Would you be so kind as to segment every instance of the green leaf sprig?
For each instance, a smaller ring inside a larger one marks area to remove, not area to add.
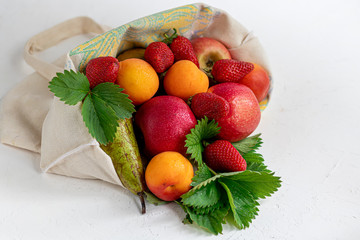
[[[65,70],[64,73],[59,73],[50,81],[49,86],[50,91],[57,97],[66,104],[71,105],[75,105],[82,102],[82,114],[84,122],[90,133],[100,144],[106,144],[113,141],[118,125],[118,120],[128,118],[130,118],[135,110],[134,106],[126,94],[122,93],[123,89],[117,85],[109,82],[102,83],[91,89],[89,82],[86,76],[79,72]]]
[[[217,135],[219,128],[214,120],[210,121],[206,118],[198,121],[198,123],[187,136],[186,144],[187,148],[187,152],[198,165],[198,169],[193,178],[192,184],[193,188],[182,196],[178,204],[182,207],[186,214],[183,223],[195,224],[215,235],[223,232],[222,224],[229,223],[240,229],[247,228],[258,213],[259,200],[271,196],[281,185],[280,177],[274,176],[274,172],[269,171],[264,163],[263,156],[255,151],[261,146],[262,142],[260,134],[249,137],[233,144],[247,162],[247,170],[239,172],[217,173],[208,167],[202,160],[202,153],[204,150],[204,145]]]
[[[186,136],[185,145],[187,149],[187,154],[190,154],[190,158],[196,160],[196,162],[200,165],[204,164],[203,163],[202,158],[202,153],[204,150],[204,140],[213,138],[214,137],[219,133],[220,129],[220,128],[217,123],[213,120],[209,122],[208,118],[206,116],[202,119],[198,121],[196,126],[192,129],[191,128],[191,133]]]

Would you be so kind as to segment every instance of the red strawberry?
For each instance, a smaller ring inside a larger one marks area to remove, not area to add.
[[[87,65],[86,68],[86,77],[87,77],[90,84],[90,88],[94,88],[98,84],[106,82],[110,82],[114,83],[116,81],[119,68],[119,63],[117,59],[113,57],[109,56],[106,56],[102,57],[98,57],[90,60]]]
[[[206,93],[199,93],[193,96],[192,100],[191,101],[191,108],[195,116],[200,119],[206,116],[211,120],[214,119],[219,119],[225,116],[229,113],[230,109],[230,106],[228,102],[222,97],[213,93],[208,92]]]
[[[245,171],[247,166],[245,159],[241,155],[236,149],[229,141],[223,140],[217,140],[211,144],[206,147],[204,151],[204,155],[205,161],[209,167],[215,171],[222,172],[226,172]]]
[[[161,73],[166,71],[174,62],[174,55],[170,49],[165,43],[161,42],[151,42],[145,50],[144,58],[155,70],[157,73]]]
[[[193,62],[197,67],[199,67],[199,63],[192,45],[190,41],[190,40],[185,37],[181,36],[178,36],[174,39],[173,39],[171,44],[170,45],[171,51],[174,53],[175,61],[184,60],[189,60]]]
[[[246,75],[254,69],[254,65],[252,63],[230,59],[223,59],[216,61],[212,69],[211,73],[216,81],[221,83],[226,82],[237,82],[239,81]]]

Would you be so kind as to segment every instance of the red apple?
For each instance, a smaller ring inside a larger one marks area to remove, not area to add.
[[[257,127],[260,121],[261,113],[260,109],[259,104],[254,94],[251,89],[246,86],[242,84],[234,83],[230,82],[228,83],[221,83],[213,86],[207,91],[217,95],[223,98],[228,102],[230,106],[230,110],[228,114],[217,119],[215,119],[218,123],[221,128],[218,137],[221,139],[227,140],[231,142],[235,142],[243,139],[250,135]]]
[[[219,41],[213,38],[201,37],[202,38],[197,38],[192,40],[191,42],[199,62],[200,68],[204,70],[207,69],[211,70],[212,67],[215,62],[216,61],[222,59],[231,59],[231,57],[230,53],[226,47]]]
[[[260,102],[267,96],[269,89],[270,85],[270,81],[269,76],[267,73],[260,65],[253,63],[254,65],[254,69],[238,82],[239,83],[243,84],[250,88],[254,93],[258,101],[259,102]]]
[[[151,157],[159,153],[166,151],[175,151],[185,155],[186,151],[185,144],[186,136],[197,123],[196,119],[190,108],[185,101],[180,98],[173,96],[157,96],[144,103],[139,109],[135,115],[135,122],[139,127],[144,137],[146,151]]]

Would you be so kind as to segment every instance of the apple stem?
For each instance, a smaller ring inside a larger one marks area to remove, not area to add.
[[[205,74],[211,79],[213,79],[213,76],[211,72],[212,72],[212,68],[204,68],[202,69]]]
[[[144,197],[144,193],[143,192],[139,192],[137,195],[139,196],[141,204],[142,209],[141,213],[142,211],[142,214],[145,214],[146,212],[146,206]]]

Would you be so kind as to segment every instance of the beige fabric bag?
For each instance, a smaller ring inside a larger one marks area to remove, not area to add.
[[[48,88],[48,81],[52,79],[56,72],[63,72],[66,55],[64,55],[53,63],[48,63],[36,57],[35,54],[54,46],[64,40],[77,35],[90,33],[94,35],[103,33],[108,28],[98,24],[88,17],[77,17],[72,19],[68,20],[32,37],[26,44],[24,51],[24,60],[37,71],[27,77],[10,91],[7,94],[2,100],[2,107],[0,127],[1,133],[1,142],[21,148],[40,153],[41,143],[41,131],[43,122],[48,112],[53,99],[53,95]]]
[[[40,153],[41,157],[40,166],[44,172],[54,173],[79,178],[100,179],[114,184],[121,185],[110,157],[103,152],[96,141],[90,135],[81,117],[81,105],[68,106],[52,95],[48,89],[48,81],[58,72],[63,72],[63,68],[78,70],[83,68],[89,59],[102,55],[110,55],[115,56],[120,52],[134,46],[140,46],[144,47],[152,41],[156,41],[166,29],[174,27],[180,29],[180,34],[190,38],[204,36],[221,39],[228,48],[235,59],[254,62],[259,64],[269,71],[267,61],[263,50],[257,38],[224,11],[201,4],[193,4],[169,10],[136,20],[98,36],[76,48],[54,64],[45,63],[33,56],[34,52],[43,50],[70,36],[89,32],[102,33],[105,29],[88,18],[76,18],[63,23],[32,38],[25,47],[25,59],[37,72],[25,79],[5,96],[2,103],[1,142]]]
[[[65,54],[53,63],[47,63],[37,57],[36,53],[43,51],[57,44],[66,39],[83,34],[88,34],[94,37],[111,29],[110,28],[99,24],[87,17],[77,17],[59,24],[31,38],[26,44],[24,51],[24,58],[27,63],[34,68],[35,72],[27,77],[17,85],[2,98],[1,105],[0,120],[1,142],[10,145],[32,151],[41,154],[40,168],[45,172],[50,172],[70,176],[78,177],[99,178],[117,184],[121,184],[116,174],[113,169],[112,163],[110,158],[102,152],[100,159],[105,159],[104,163],[100,163],[96,166],[87,163],[80,167],[89,174],[85,176],[76,173],[76,167],[71,166],[77,163],[76,158],[85,159],[87,154],[93,155],[91,151],[80,151],[84,147],[77,148],[76,143],[70,140],[76,139],[77,134],[85,133],[91,142],[96,143],[88,135],[86,127],[82,126],[75,129],[71,129],[72,126],[78,126],[78,124],[73,124],[73,118],[67,118],[73,115],[64,113],[59,114],[68,124],[69,129],[74,135],[65,140],[63,144],[49,141],[42,144],[42,135],[52,135],[57,139],[58,127],[53,130],[43,130],[44,121],[47,115],[52,116],[49,112],[58,101],[48,89],[48,83],[56,74],[56,72],[63,72],[66,59],[68,58],[68,54]],[[51,150],[58,150],[58,152],[65,153],[58,156],[49,156],[48,152],[54,152]],[[65,161],[67,155],[72,155],[72,151],[74,153],[71,161]],[[64,160],[62,164],[55,164],[60,162]],[[48,161],[53,158],[55,161]],[[61,121],[60,118],[55,121]],[[57,170],[58,166],[61,170]]]

